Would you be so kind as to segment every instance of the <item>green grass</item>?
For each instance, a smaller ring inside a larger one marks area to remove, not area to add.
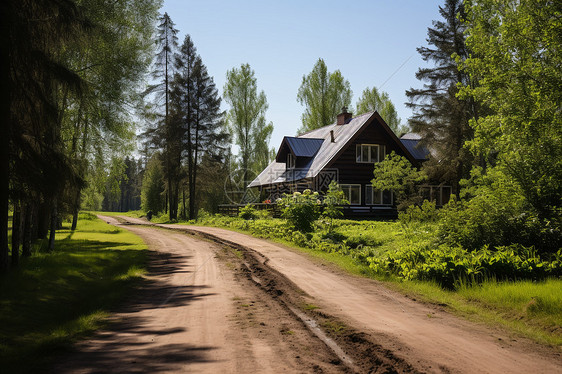
[[[44,368],[52,357],[65,351],[76,341],[104,325],[109,314],[138,282],[145,271],[147,259],[147,247],[140,238],[128,232],[109,225],[89,214],[81,214],[77,230],[73,233],[67,228],[57,231],[56,251],[49,253],[36,253],[30,258],[22,259],[20,266],[0,279],[0,366],[3,373],[14,372],[37,372]]]

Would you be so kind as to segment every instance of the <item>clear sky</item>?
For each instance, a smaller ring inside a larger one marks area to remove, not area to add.
[[[354,107],[364,88],[375,86],[387,92],[395,105],[404,124],[411,115],[411,111],[405,106],[407,89],[422,85],[414,76],[418,68],[426,65],[415,49],[426,44],[427,28],[432,26],[432,21],[441,19],[437,8],[445,1],[427,0],[271,0],[165,0],[161,13],[167,12],[179,31],[179,44],[189,34],[222,95],[227,70],[247,62],[255,72],[259,89],[265,92],[269,104],[266,119],[273,122],[274,130],[270,144],[277,149],[284,135],[294,136],[301,125],[301,118],[304,108],[295,100],[303,76],[311,71],[318,58],[324,59],[330,72],[337,70],[351,83]],[[229,106],[223,102],[223,110]]]

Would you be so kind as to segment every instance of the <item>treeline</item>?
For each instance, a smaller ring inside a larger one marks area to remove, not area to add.
[[[105,186],[111,169],[123,167],[124,156],[134,148],[134,108],[140,107],[143,78],[152,60],[152,36],[160,2],[150,0],[120,1],[96,0],[84,2],[59,1],[5,0],[0,5],[2,20],[0,67],[2,82],[1,94],[0,161],[0,272],[9,268],[8,223],[9,209],[13,210],[11,262],[17,265],[21,247],[23,257],[32,253],[32,243],[49,235],[47,250],[54,249],[55,232],[64,215],[73,215],[72,229],[76,228],[77,216],[86,186]],[[122,204],[134,203],[123,196]]]

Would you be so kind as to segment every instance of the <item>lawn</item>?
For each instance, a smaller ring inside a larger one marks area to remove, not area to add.
[[[148,249],[140,238],[128,232],[109,225],[89,213],[81,213],[77,230],[72,232],[66,227],[58,231],[55,251],[51,253],[34,253],[32,257],[23,259],[19,267],[0,279],[0,363],[3,373],[14,372],[37,372],[43,369],[55,355],[62,353],[76,341],[104,325],[109,314],[127,295],[139,281],[146,268]]]

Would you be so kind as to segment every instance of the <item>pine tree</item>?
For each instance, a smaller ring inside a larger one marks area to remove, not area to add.
[[[179,144],[181,137],[181,124],[177,116],[172,116],[170,92],[174,73],[174,56],[178,47],[177,40],[177,29],[169,16],[166,12],[160,19],[160,23],[157,28],[158,32],[157,43],[158,52],[156,58],[155,69],[153,73],[153,78],[159,80],[159,83],[150,87],[147,93],[155,93],[158,101],[164,100],[164,111],[156,129],[148,131],[148,135],[152,137],[152,142],[162,149],[162,155],[164,162],[163,166],[166,183],[167,202],[170,219],[177,219],[177,214],[179,199],[179,185],[181,177],[181,148]]]
[[[206,67],[197,53],[191,37],[187,35],[175,60],[176,73],[173,84],[173,108],[175,120],[181,122],[182,136],[182,148],[186,154],[185,161],[187,168],[187,185],[189,196],[189,211],[188,215],[190,219],[196,218],[197,208],[197,193],[198,185],[197,181],[200,162],[205,154],[213,155],[224,153],[227,146],[228,136],[224,128],[223,118],[224,114],[220,109],[221,100],[212,78],[208,74]]]
[[[463,148],[465,142],[473,138],[473,131],[469,125],[469,119],[478,116],[478,109],[473,100],[462,100],[457,97],[459,83],[466,85],[471,83],[468,74],[459,71],[459,63],[468,57],[469,52],[466,46],[464,32],[466,28],[462,21],[465,16],[462,0],[446,0],[445,5],[438,8],[444,21],[433,21],[433,28],[428,28],[428,47],[421,47],[417,49],[424,61],[435,63],[434,67],[420,68],[416,74],[417,79],[426,82],[421,89],[410,89],[406,93],[410,101],[407,105],[413,109],[414,115],[408,120],[412,131],[421,135],[422,141],[434,154],[434,158],[425,166],[430,178],[453,184],[454,192],[458,193],[460,179],[468,176],[474,161],[472,155]]]

